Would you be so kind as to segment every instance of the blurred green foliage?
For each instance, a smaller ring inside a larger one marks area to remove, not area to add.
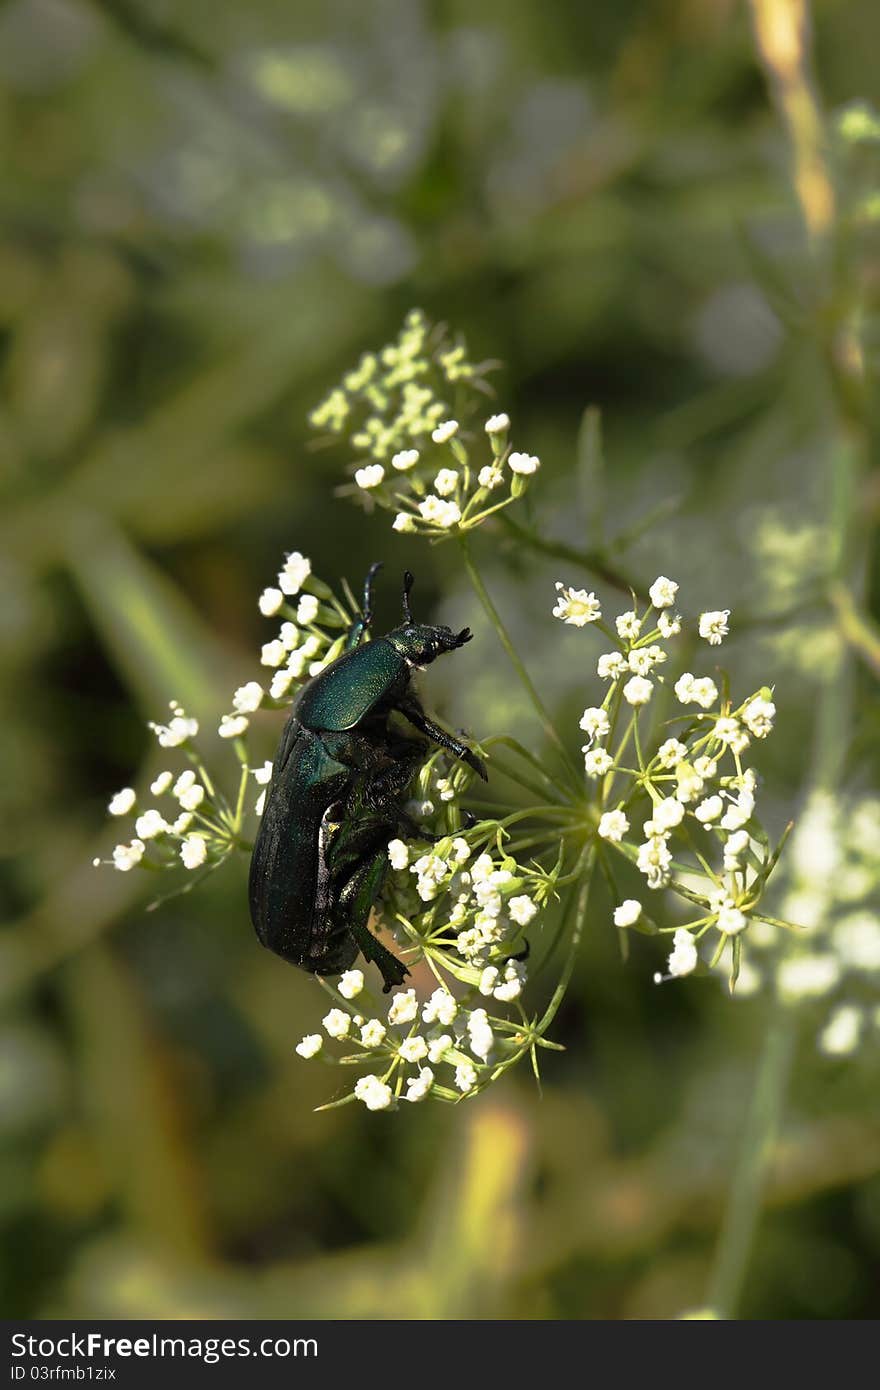
[[[287,547],[307,550],[321,575],[359,579],[371,559],[417,570],[421,592],[478,630],[481,668],[465,692],[431,673],[431,700],[452,720],[514,730],[527,715],[444,547],[429,551],[332,497],[339,463],[308,448],[306,414],[361,349],[389,339],[411,303],[465,331],[475,357],[504,357],[498,400],[544,463],[536,505],[561,541],[592,544],[573,512],[575,444],[584,407],[602,407],[605,517],[613,534],[660,506],[665,516],[625,552],[635,573],[672,572],[700,605],[743,613],[730,659],[753,685],[775,679],[781,729],[763,759],[780,829],[811,783],[870,790],[878,773],[876,379],[880,274],[877,143],[822,136],[812,155],[832,173],[836,205],[810,229],[808,148],[798,177],[797,91],[757,53],[746,7],[724,0],[581,6],[570,0],[320,0],[5,0],[0,6],[0,424],[4,927],[0,940],[0,1187],[3,1312],[35,1316],[668,1317],[702,1303],[766,1021],[760,999],[731,1003],[711,981],[654,989],[655,956],[642,942],[624,966],[601,893],[558,1034],[569,1050],[546,1064],[543,1097],[524,1074],[473,1105],[375,1117],[352,1109],[315,1116],[327,1082],[291,1050],[320,1007],[314,982],[258,949],[246,917],[243,864],[147,917],[142,879],[90,868],[109,843],[104,803],[151,755],[144,725],[173,695],[207,719],[224,710],[264,636],[255,601]],[[880,1252],[880,1141],[875,1047],[840,1062],[820,1058],[804,1028],[740,1310],[747,1317],[876,1317]],[[825,112],[875,96],[880,15],[871,0],[819,0],[813,13],[816,74]],[[482,539],[494,589],[553,700],[562,647],[546,613],[559,561],[525,568],[514,535]],[[848,599],[825,602],[826,554],[831,566]],[[278,728],[265,717],[267,757]]]

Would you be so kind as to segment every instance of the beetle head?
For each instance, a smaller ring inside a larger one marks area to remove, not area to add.
[[[446,626],[422,624],[417,623],[413,620],[410,603],[410,595],[414,581],[412,573],[406,570],[404,577],[403,611],[404,623],[387,634],[387,638],[405,658],[410,665],[421,668],[431,663],[442,653],[457,649],[473,639],[469,627],[456,632]]]

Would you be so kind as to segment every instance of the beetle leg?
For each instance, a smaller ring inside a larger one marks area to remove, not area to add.
[[[411,781],[424,759],[426,750],[425,745],[414,740],[407,740],[395,745],[392,752],[393,761],[370,776],[365,787],[364,799],[372,809],[380,810],[401,796]]]
[[[398,703],[397,708],[416,728],[442,747],[453,753],[468,764],[484,781],[488,780],[484,763],[476,753],[430,719],[415,696],[411,692]]]

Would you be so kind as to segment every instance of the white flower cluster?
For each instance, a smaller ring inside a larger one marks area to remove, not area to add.
[[[429,1097],[450,1102],[474,1095],[536,1042],[520,1003],[527,976],[523,947],[525,930],[534,923],[551,889],[551,880],[535,867],[525,868],[509,856],[493,854],[485,839],[498,827],[485,821],[477,828],[449,832],[428,843],[393,838],[388,845],[389,874],[381,901],[382,917],[409,958],[427,961],[438,984],[427,998],[420,999],[413,987],[396,992],[386,1013],[363,1009],[368,993],[362,970],[345,971],[336,987],[337,1006],[322,1021],[329,1043],[355,1046],[356,1052],[339,1057],[314,1034],[303,1039],[296,1051],[309,1058],[322,1049],[322,1058],[370,1067],[345,1099],[358,1099],[371,1110],[395,1108],[399,1101],[415,1102]],[[419,775],[422,788],[444,782],[455,788],[453,802],[421,803],[434,831],[461,817],[455,804],[462,783],[435,775],[447,756],[439,753]]]
[[[877,899],[877,884],[880,879],[880,798],[840,799],[827,792],[813,793],[790,840],[786,869],[780,876],[782,916],[799,924],[801,930],[792,935],[771,922],[756,922],[749,933],[750,956],[743,973],[747,994],[764,987],[772,989],[785,1006],[812,1006],[820,1052],[833,1057],[848,1055],[871,1040],[880,1043],[880,906]]]
[[[162,770],[149,785],[152,796],[167,803],[165,811],[156,806],[141,806],[135,789],[128,787],[112,796],[108,806],[109,814],[115,818],[132,817],[134,834],[131,840],[115,845],[110,861],[94,860],[95,867],[106,862],[124,873],[139,865],[151,868],[172,868],[181,864],[190,871],[207,866],[214,867],[234,849],[236,832],[229,806],[216,790],[193,745],[199,726],[195,719],[188,717],[178,702],[171,702],[172,717],[167,725],[150,724],[162,749],[181,748],[193,765],[178,772]]]
[[[294,1050],[306,1060],[321,1054],[325,1060],[373,1068],[359,1077],[345,1100],[357,1100],[373,1111],[395,1109],[399,1102],[417,1103],[429,1097],[452,1103],[477,1092],[518,1045],[516,1034],[523,1030],[502,1017],[491,1016],[482,1005],[473,1006],[472,995],[458,997],[444,984],[420,1000],[414,987],[398,990],[385,1007],[366,988],[363,972],[357,968],[342,974],[336,991],[345,1007],[332,1007],[322,1020],[323,1034],[307,1034]]]
[[[398,339],[376,353],[365,354],[355,370],[347,374],[309,418],[314,428],[345,436],[359,456],[348,491],[369,506],[375,504],[394,513],[394,530],[439,537],[474,528],[523,493],[528,479],[541,466],[537,455],[509,449],[510,418],[502,413],[491,415],[483,429],[489,445],[484,462],[472,462],[459,420],[452,415],[447,397],[482,389],[485,368],[469,363],[463,342],[452,345],[441,326],[432,327],[420,310],[409,313]]]
[[[697,942],[710,930],[718,931],[721,947],[744,930],[758,904],[770,863],[769,852],[761,858],[767,840],[755,818],[756,775],[741,759],[753,740],[763,739],[771,732],[776,712],[769,688],[760,690],[736,707],[721,697],[714,677],[686,671],[674,680],[665,676],[669,642],[682,632],[683,620],[674,610],[680,585],[662,575],[650,586],[647,610],[630,609],[605,622],[597,595],[558,584],[553,616],[572,626],[596,625],[615,645],[597,659],[597,675],[608,685],[602,703],[585,707],[578,726],[588,736],[583,748],[586,776],[598,785],[597,838],[633,863],[650,890],[672,888],[701,911],[688,925],[660,929],[675,934],[667,971],[671,977],[689,974],[698,964]],[[648,742],[650,712],[661,691],[672,718],[681,724],[679,735]],[[704,612],[697,621],[698,636],[715,647],[729,631],[730,610]],[[657,931],[638,899],[627,899],[614,910],[615,925]],[[641,818],[641,835],[634,829]]]

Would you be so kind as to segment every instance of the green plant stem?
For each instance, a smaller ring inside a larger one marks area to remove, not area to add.
[[[459,540],[466,570],[477,595],[506,653],[531,701],[546,735],[559,751],[579,795],[581,790],[580,775],[567,750],[554,724],[552,719],[522,661],[485,586],[473,559],[469,541],[466,535],[460,535]]]
[[[777,1005],[768,1025],[743,1132],[742,1139],[716,1250],[708,1290],[708,1305],[722,1317],[735,1317],[738,1306],[753,1242],[761,1211],[761,1198],[767,1164],[778,1127],[791,1069],[796,1037],[795,1012]]]
[[[569,984],[585,926],[587,905],[592,876],[591,870],[595,857],[595,846],[591,845],[584,851],[579,868],[583,876],[576,896],[575,920],[560,978],[552,996],[535,1030],[537,1034],[543,1035],[552,1022],[563,1000]],[[562,930],[568,915],[567,910],[563,916]],[[569,900],[569,906],[575,898],[574,892]]]

